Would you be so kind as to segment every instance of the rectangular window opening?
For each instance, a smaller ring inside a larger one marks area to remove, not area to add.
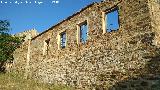
[[[82,44],[86,43],[88,34],[88,30],[87,21],[86,21],[80,25],[80,42],[84,43]]]
[[[119,17],[118,8],[115,9],[108,13],[107,12],[105,16],[106,26],[106,32],[108,32],[117,31],[119,28]]]
[[[66,32],[62,32],[60,35],[60,44],[61,48],[65,48],[66,46]]]
[[[44,44],[43,55],[46,55],[47,54],[48,56],[49,46],[50,39],[48,39],[44,41]]]

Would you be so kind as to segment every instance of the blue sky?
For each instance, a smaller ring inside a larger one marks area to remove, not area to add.
[[[42,32],[42,31],[46,30],[57,23],[71,15],[87,5],[93,2],[98,2],[102,0],[1,0],[0,1],[0,19],[3,20],[9,20],[12,30],[9,32],[13,34],[20,32],[30,29],[32,29],[34,28],[38,30],[38,32]],[[59,4],[58,2],[56,3],[53,1],[59,1]],[[40,4],[37,3],[40,2],[44,2]],[[22,5],[17,3],[21,3],[22,1]],[[36,1],[36,3],[34,2]]]
[[[106,18],[107,16],[106,20],[107,26],[106,24],[107,32],[111,32],[111,30],[118,30],[119,26],[119,23],[118,18],[119,20],[118,13],[118,9],[116,9],[111,12],[106,14]]]

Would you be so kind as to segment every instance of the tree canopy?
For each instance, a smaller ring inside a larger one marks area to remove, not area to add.
[[[20,37],[17,37],[13,35],[9,34],[9,32],[11,29],[10,30],[10,25],[9,21],[5,20],[0,20],[0,71],[3,71],[4,67],[3,67],[5,63],[5,62],[9,62],[13,61],[13,53],[17,47],[21,44],[21,40]]]

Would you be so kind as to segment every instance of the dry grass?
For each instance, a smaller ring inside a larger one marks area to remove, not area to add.
[[[14,73],[4,73],[6,74],[0,73],[0,90],[74,90],[69,87],[60,85],[59,86],[57,85],[49,84],[37,83],[36,81],[32,80],[27,80],[22,78],[21,75],[18,75]]]

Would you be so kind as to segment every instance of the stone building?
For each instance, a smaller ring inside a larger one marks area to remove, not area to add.
[[[31,30],[26,30],[26,31],[15,34],[14,34],[11,36],[21,37],[23,42],[25,42],[21,44],[26,44],[27,41],[34,37],[38,35],[38,31],[34,29],[29,29]],[[10,62],[7,62],[5,66],[6,71],[10,72],[10,71],[13,65],[11,60]]]
[[[22,37],[24,37],[24,41],[28,41],[28,39],[32,38],[38,35],[38,31],[36,29],[32,29],[30,30],[26,30],[26,31],[15,34],[15,36]]]
[[[159,61],[160,59],[159,54],[160,50],[159,49],[160,17],[160,4],[158,0],[109,0],[96,3],[92,3],[76,13],[36,36],[27,42],[15,51],[14,56],[15,57],[13,70],[20,72],[23,72],[27,78],[33,78],[46,83],[50,83],[63,84],[75,87],[76,89],[85,90],[124,90],[156,90],[156,88],[160,88],[160,75],[159,77],[160,70]]]

